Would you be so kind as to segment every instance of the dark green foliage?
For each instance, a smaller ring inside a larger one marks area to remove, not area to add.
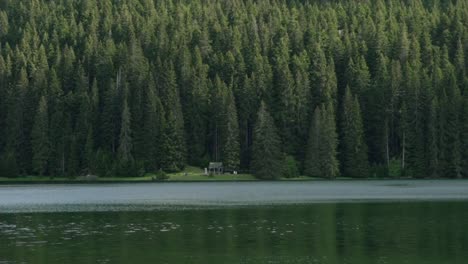
[[[32,163],[34,172],[40,175],[44,175],[46,173],[48,164],[50,148],[49,135],[49,127],[48,108],[46,98],[42,97],[39,103],[39,105],[35,119],[33,128],[32,132],[32,136],[31,143],[32,141],[33,158]]]
[[[127,98],[124,94],[123,108],[121,118],[121,124],[119,141],[119,145],[117,154],[118,156],[118,160],[116,164],[115,173],[119,176],[127,177],[138,176],[142,174],[139,168],[139,162],[134,160],[132,153],[133,143],[132,133],[131,128],[131,121],[130,112],[129,108],[127,104]]]
[[[337,145],[338,143],[336,131],[336,124],[333,105],[329,102],[328,105],[323,104],[317,107],[313,115],[311,125],[309,131],[309,140],[307,146],[306,158],[304,164],[306,175],[316,177],[323,177],[332,179],[339,175],[339,163],[337,159]]]
[[[346,88],[345,96],[343,104],[343,111],[341,123],[341,129],[342,137],[341,144],[342,168],[342,172],[343,176],[352,177],[366,177],[369,173],[369,168],[367,152],[367,146],[364,137],[363,125],[361,115],[361,111],[357,97],[353,96],[349,88]]]
[[[17,164],[16,159],[15,153],[9,152],[5,152],[0,158],[0,177],[5,177],[12,178],[18,176],[19,172],[19,169]]]
[[[168,172],[176,172],[181,170],[184,168],[186,160],[186,146],[184,134],[184,120],[180,102],[180,98],[176,83],[176,78],[174,70],[171,64],[166,65],[165,73],[162,77],[162,101],[165,111],[165,121],[166,121],[163,133],[160,151],[162,155],[161,160],[161,167]]]
[[[284,159],[284,163],[283,167],[284,167],[283,177],[288,178],[294,178],[300,176],[299,168],[298,163],[293,156],[289,155],[286,155]]]
[[[232,170],[238,170],[240,166],[240,154],[239,133],[239,129],[237,112],[233,94],[231,90],[228,87],[225,103],[226,118],[225,123],[225,131],[223,151],[223,161],[225,168]]]
[[[252,152],[252,169],[255,176],[261,179],[279,179],[282,175],[283,155],[280,149],[280,145],[281,143],[273,119],[269,113],[264,102],[262,102],[258,114],[254,130],[254,134]]]
[[[468,91],[466,91],[464,95],[462,110],[461,115],[461,140],[462,160],[462,173],[465,178],[468,178]]]
[[[344,176],[383,176],[400,174],[415,177],[466,177],[468,173],[466,98],[468,91],[467,60],[468,34],[466,1],[397,0],[381,1],[208,1],[137,0],[115,1],[54,1],[36,0],[32,1],[3,1],[0,7],[0,158],[3,174],[8,176],[27,175],[74,176],[91,173],[102,176],[123,175],[139,175],[143,172],[178,171],[189,165],[205,167],[209,161],[222,161],[228,169],[254,170],[255,128],[261,100],[267,105],[272,127],[277,126],[277,151],[297,160],[299,170],[308,175],[331,178],[339,175],[338,163]],[[349,86],[352,100],[346,100],[346,86]],[[278,178],[277,170],[263,178]],[[285,164],[284,157],[276,157],[279,165]],[[42,100],[46,102],[46,110],[40,108]]]
[[[121,119],[121,124],[119,142],[118,152],[118,156],[119,162],[129,162],[133,160],[132,153],[132,142],[131,127],[130,129],[131,124],[130,113],[126,98],[124,99],[122,112]]]
[[[161,169],[156,173],[156,179],[162,181],[162,180],[166,180],[169,179],[169,175]]]
[[[163,108],[159,98],[155,93],[155,84],[152,78],[150,76],[150,82],[145,88],[142,100],[143,102],[142,111],[141,145],[141,159],[145,161],[145,166],[148,170],[153,171],[159,168],[161,160],[161,154],[158,149],[161,143],[165,125],[164,109]]]
[[[306,158],[304,162],[304,171],[306,175],[311,176],[321,176],[321,172],[322,173],[319,161],[320,157],[320,151],[319,151],[321,143],[322,127],[322,112],[321,114],[322,109],[319,107],[317,107],[314,112],[312,118],[311,124],[309,130],[309,138],[307,146]]]

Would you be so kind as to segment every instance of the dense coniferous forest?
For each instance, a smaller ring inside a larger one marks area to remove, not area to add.
[[[182,170],[187,165],[206,167],[209,161],[222,161],[228,169],[250,171],[261,178],[303,175],[332,178],[338,176],[363,177],[468,177],[468,2],[463,0],[367,0],[361,1],[275,0],[0,0],[0,178],[26,175],[75,176],[89,174],[104,176],[135,176],[160,170],[170,172]]]

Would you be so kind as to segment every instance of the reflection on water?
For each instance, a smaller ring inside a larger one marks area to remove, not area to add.
[[[468,202],[432,202],[428,203],[383,203],[323,204],[196,210],[169,210],[130,212],[93,212],[0,214],[0,263],[204,263],[391,263],[466,263],[468,256]]]

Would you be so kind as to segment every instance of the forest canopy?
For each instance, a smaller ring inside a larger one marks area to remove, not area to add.
[[[289,173],[332,178],[337,176],[362,177],[468,177],[468,2],[463,0],[375,0],[371,1],[263,0],[0,0],[0,177],[26,175],[75,176],[89,174],[104,176],[134,176],[161,170],[168,172],[179,171],[188,165],[204,167],[211,161],[222,161],[228,169],[250,171],[262,178],[276,178]]]

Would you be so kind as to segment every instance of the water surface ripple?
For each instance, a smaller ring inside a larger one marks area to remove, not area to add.
[[[223,182],[157,183],[111,184],[88,184],[68,185],[64,184],[50,185],[0,185],[0,212],[36,212],[59,211],[104,211],[127,210],[145,210],[159,208],[178,208],[204,206],[216,207],[221,206],[277,205],[286,204],[299,204],[332,202],[395,201],[432,201],[455,200],[468,200],[468,181],[462,180],[364,180],[360,181],[315,181],[281,182]]]

